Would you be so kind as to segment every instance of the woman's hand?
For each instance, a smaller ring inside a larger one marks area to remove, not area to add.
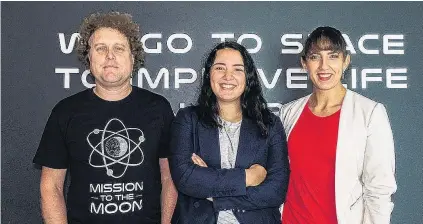
[[[258,164],[253,164],[251,167],[245,170],[246,174],[246,185],[247,187],[252,186],[256,186],[262,183],[265,179],[267,175],[267,172],[264,167]],[[194,153],[193,153],[191,158],[194,164],[195,164],[201,167],[208,167],[206,163],[202,160],[203,159]]]
[[[192,161],[195,162],[193,163],[201,167],[207,167],[207,164],[200,158],[202,157],[200,157],[194,153],[193,152],[191,159],[192,157]],[[209,197],[210,198],[206,198],[208,199],[206,200],[213,201],[213,198]]]
[[[202,158],[197,155],[194,153],[193,153],[191,158],[194,164],[195,164],[201,167],[208,167],[206,163],[202,160]]]
[[[252,186],[256,186],[262,183],[265,179],[267,175],[267,173],[266,169],[262,166],[258,164],[253,164],[251,167],[245,170],[246,176],[246,186],[248,187]]]

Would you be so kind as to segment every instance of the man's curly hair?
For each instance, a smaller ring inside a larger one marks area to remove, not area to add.
[[[139,68],[143,66],[144,62],[144,53],[140,39],[140,30],[139,25],[134,22],[131,15],[126,13],[114,12],[107,13],[96,13],[92,14],[84,19],[81,25],[79,30],[80,38],[78,42],[77,49],[78,59],[88,68],[90,68],[90,64],[88,56],[90,48],[89,43],[90,38],[94,32],[100,28],[111,28],[117,30],[127,37],[130,47],[131,52],[134,57],[133,73],[135,73]]]

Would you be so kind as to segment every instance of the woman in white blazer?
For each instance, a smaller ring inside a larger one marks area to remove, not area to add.
[[[393,206],[391,195],[396,191],[394,142],[388,117],[384,106],[376,102],[345,88],[341,82],[343,73],[350,63],[350,56],[346,49],[346,44],[339,30],[329,27],[319,27],[310,34],[305,43],[301,59],[302,67],[306,69],[313,84],[313,92],[309,95],[293,101],[282,107],[280,117],[287,133],[288,145],[288,151],[291,172],[286,200],[282,208],[282,224],[312,223],[367,224],[389,224]]]

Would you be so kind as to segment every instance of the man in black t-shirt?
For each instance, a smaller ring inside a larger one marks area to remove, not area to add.
[[[175,206],[177,194],[170,175],[168,162],[170,126],[174,116],[169,102],[163,97],[146,90],[131,86],[130,81],[132,72],[136,72],[143,63],[138,24],[133,22],[130,15],[113,12],[105,14],[93,14],[84,19],[80,32],[81,37],[78,43],[78,54],[80,59],[90,70],[95,79],[96,86],[62,100],[53,108],[33,162],[42,165],[41,182],[41,201],[44,223],[169,223]],[[63,195],[64,179],[68,170],[70,174],[70,184],[66,202]]]

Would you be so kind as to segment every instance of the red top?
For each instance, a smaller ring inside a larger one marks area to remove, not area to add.
[[[336,151],[340,110],[329,116],[325,117],[318,117],[311,112],[308,102],[290,134],[288,140],[288,152],[291,170],[287,195],[283,210],[282,219],[282,224],[337,224],[335,200],[335,167]]]

